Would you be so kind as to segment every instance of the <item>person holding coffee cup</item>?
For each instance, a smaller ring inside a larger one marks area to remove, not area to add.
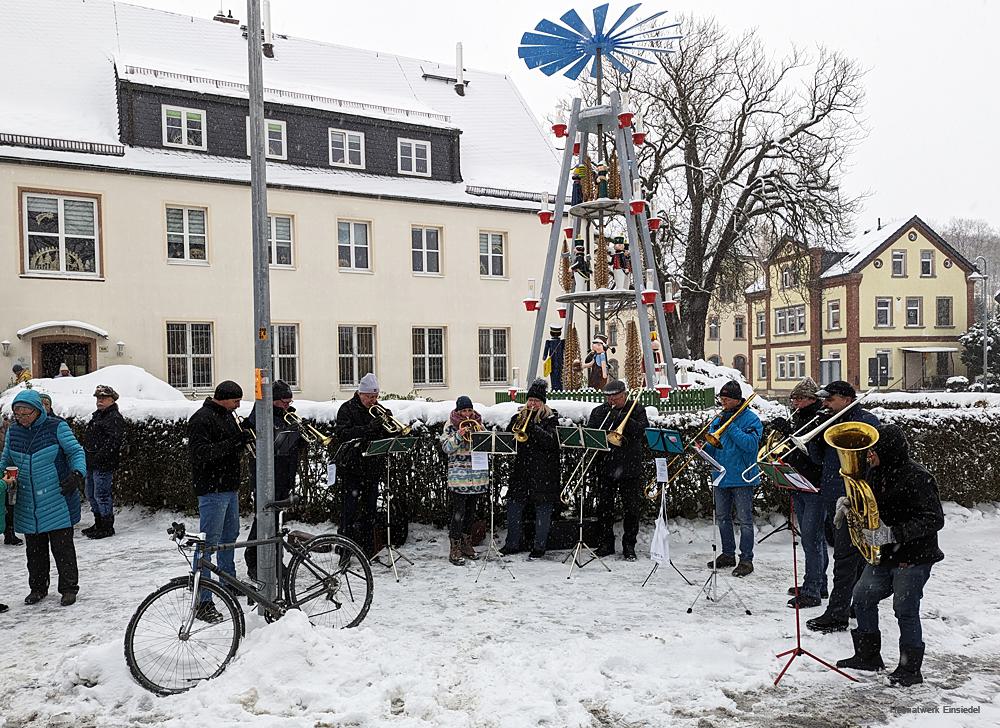
[[[75,603],[79,589],[77,560],[73,541],[75,524],[80,520],[79,490],[83,483],[87,456],[65,421],[48,416],[38,393],[30,388],[18,393],[12,403],[14,420],[7,432],[0,461],[5,489],[17,484],[14,512],[15,529],[25,536],[30,593],[24,600],[27,605],[35,604],[47,596],[50,578],[50,549],[56,563],[61,605],[69,606]],[[18,468],[15,476],[8,467]]]

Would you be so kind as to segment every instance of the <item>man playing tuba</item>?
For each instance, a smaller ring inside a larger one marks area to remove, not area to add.
[[[879,427],[879,438],[868,454],[869,471],[866,477],[875,497],[880,520],[878,528],[862,530],[865,543],[881,548],[878,565],[867,564],[853,591],[857,629],[851,632],[856,654],[837,663],[838,667],[872,671],[883,669],[877,604],[891,594],[893,598],[893,608],[899,627],[899,666],[888,676],[890,683],[909,687],[922,682],[921,667],[924,654],[919,609],[923,588],[929,578],[932,565],[945,557],[938,546],[937,533],[945,524],[935,477],[909,457],[909,446],[903,431],[896,424]]]
[[[606,422],[610,431],[621,431],[621,444],[597,455],[598,499],[598,516],[601,538],[595,553],[599,558],[615,554],[614,511],[616,493],[622,504],[623,518],[622,553],[626,561],[636,560],[635,546],[638,532],[640,502],[642,490],[642,460],[645,430],[649,425],[645,410],[641,405],[625,406],[628,400],[625,384],[619,380],[613,380],[604,387],[605,401],[591,412],[587,428],[599,428]]]

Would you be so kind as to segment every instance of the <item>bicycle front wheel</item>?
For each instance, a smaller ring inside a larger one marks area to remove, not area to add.
[[[358,625],[365,618],[371,605],[373,590],[373,578],[368,560],[358,545],[346,537],[331,534],[318,536],[305,544],[306,553],[294,555],[288,571],[286,587],[290,606],[305,612],[313,625],[337,628],[349,628]]]
[[[242,616],[239,605],[215,582],[202,580],[199,587],[212,593],[221,621],[211,622],[194,619],[187,634],[181,632],[191,617],[192,595],[190,579],[178,579],[161,587],[145,598],[132,617],[126,629],[124,647],[126,661],[135,680],[145,688],[159,695],[184,692],[201,682],[218,676],[236,653],[242,634]]]

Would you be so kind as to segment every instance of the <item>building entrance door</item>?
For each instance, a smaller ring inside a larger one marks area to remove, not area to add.
[[[62,363],[66,363],[74,377],[90,373],[90,344],[67,341],[57,341],[40,344],[40,358],[41,370],[33,373],[38,377],[55,377],[59,372],[59,368]]]

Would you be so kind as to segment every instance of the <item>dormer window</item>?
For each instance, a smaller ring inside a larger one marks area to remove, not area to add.
[[[401,174],[423,176],[429,177],[431,173],[431,142],[399,138],[398,143],[398,172]]]
[[[330,166],[348,167],[361,169],[365,169],[364,134],[360,132],[329,128]]]
[[[265,119],[266,144],[265,151],[267,159],[287,160],[287,127],[286,122],[274,120]],[[247,155],[250,156],[250,119],[246,116]]]
[[[794,267],[786,266],[781,270],[781,288],[784,289],[791,288],[798,285],[798,272]]]
[[[202,150],[207,150],[207,145],[205,129],[206,125],[206,115],[204,110],[162,105],[162,120],[163,146]]]

